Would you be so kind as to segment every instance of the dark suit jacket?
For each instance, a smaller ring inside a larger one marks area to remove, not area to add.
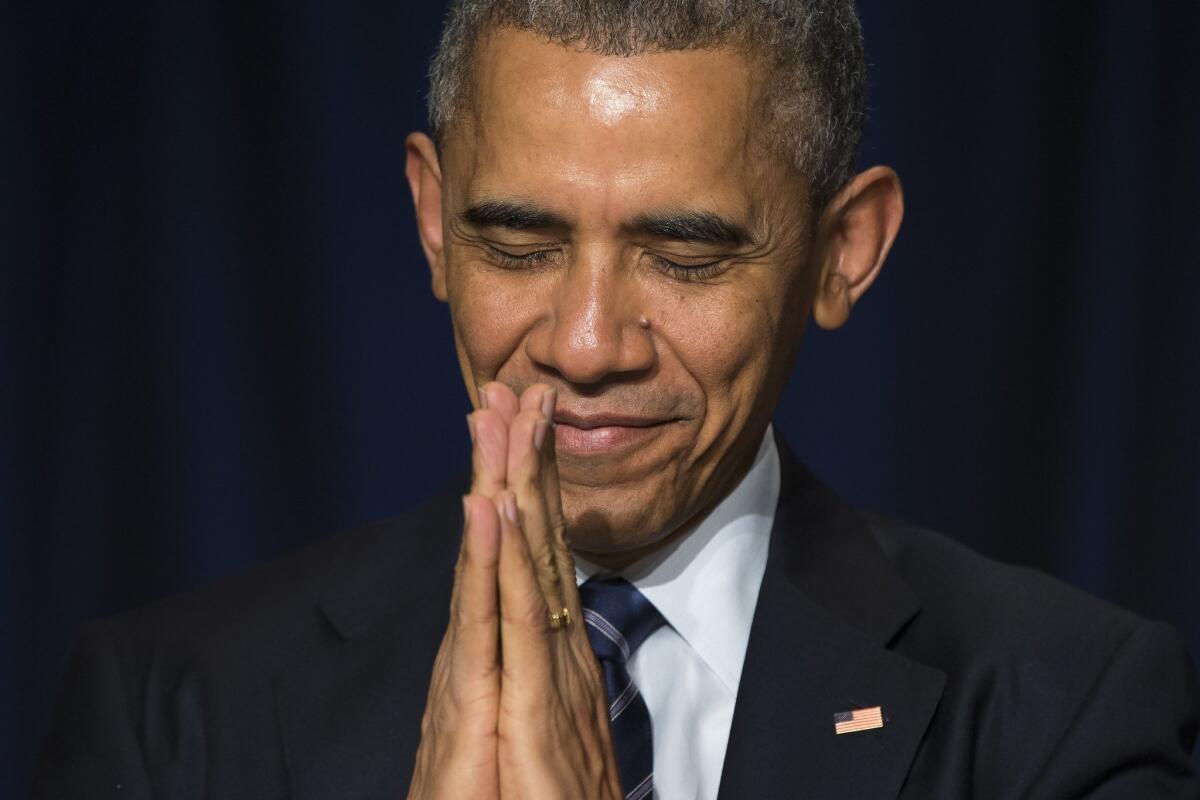
[[[1195,671],[1172,628],[1133,616],[1033,571],[994,563],[936,534],[859,515],[821,485],[783,449],[783,487],[724,763],[721,798],[1200,798],[1189,756],[1198,732]],[[84,627],[37,766],[36,798],[341,798],[402,799],[411,773],[431,666],[443,630],[461,522],[459,497],[450,494],[409,515],[318,543],[282,561],[197,593]],[[878,729],[835,736],[834,713],[881,705],[886,725]]]

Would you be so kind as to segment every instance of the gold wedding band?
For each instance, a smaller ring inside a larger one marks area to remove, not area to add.
[[[571,623],[571,617],[569,609],[564,607],[560,613],[551,613],[550,618],[550,625],[551,629],[556,629],[568,627]]]

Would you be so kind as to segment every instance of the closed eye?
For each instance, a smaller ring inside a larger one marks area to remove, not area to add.
[[[697,264],[682,264],[658,255],[651,255],[658,268],[677,280],[688,281],[706,280],[716,276],[727,270],[729,266],[727,262],[721,259]]]
[[[727,270],[729,266],[725,260],[721,259],[695,264],[677,262],[659,255],[650,254],[656,268],[679,281],[699,281],[713,278]],[[511,269],[519,269],[544,266],[559,252],[554,249],[537,250],[527,253],[513,253],[489,244],[485,246],[489,259],[502,268]]]
[[[499,266],[512,269],[526,268],[545,264],[557,251],[551,249],[539,250],[526,253],[512,253],[498,248],[492,245],[486,245],[486,250],[490,259],[494,261]]]

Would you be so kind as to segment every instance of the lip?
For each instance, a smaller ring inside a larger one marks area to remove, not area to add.
[[[568,426],[582,430],[591,430],[604,427],[647,428],[662,424],[668,421],[664,419],[650,418],[611,413],[578,414],[567,410],[556,410],[554,417],[555,424]]]
[[[613,413],[578,414],[560,410],[555,413],[555,435],[556,449],[560,454],[581,456],[594,455],[608,455],[643,446],[662,431],[671,420],[649,418]]]

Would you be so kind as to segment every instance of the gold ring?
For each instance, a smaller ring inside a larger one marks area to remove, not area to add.
[[[550,618],[550,625],[551,629],[556,629],[568,627],[571,623],[571,617],[569,609],[564,607],[559,613],[551,613]]]

